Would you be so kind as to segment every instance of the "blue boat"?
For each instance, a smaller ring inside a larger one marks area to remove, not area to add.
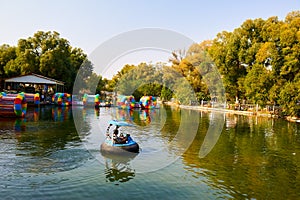
[[[135,153],[139,153],[139,145],[131,138],[130,134],[127,134],[119,133],[118,129],[123,126],[134,126],[124,121],[112,120],[109,121],[109,126],[107,129],[106,137],[105,141],[101,144],[101,152],[107,154],[109,153],[114,154],[122,154],[130,152]],[[112,137],[111,135],[110,137],[109,131],[112,126],[115,126]]]

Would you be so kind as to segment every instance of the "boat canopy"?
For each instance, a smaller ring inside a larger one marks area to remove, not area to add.
[[[118,126],[135,126],[132,124],[128,123],[124,121],[112,120],[110,120],[109,123],[110,124]]]

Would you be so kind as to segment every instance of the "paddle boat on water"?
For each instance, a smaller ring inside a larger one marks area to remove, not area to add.
[[[129,126],[134,126],[131,124],[123,121],[111,120],[110,119],[106,134],[106,138],[104,142],[102,143],[100,148],[102,154],[115,154],[134,153],[139,153],[139,145],[131,138],[130,134],[119,133],[119,129],[120,127]],[[109,133],[109,131],[112,126],[116,126],[112,134],[112,137]]]

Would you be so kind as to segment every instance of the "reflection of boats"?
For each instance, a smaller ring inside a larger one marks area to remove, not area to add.
[[[30,107],[27,109],[26,118],[25,116],[26,121],[35,121],[35,122],[39,120],[40,112],[40,107]]]
[[[139,126],[146,126],[150,124],[151,122],[151,118],[154,117],[154,119],[158,111],[159,113],[158,109],[144,109],[146,110],[140,109],[127,110],[125,109],[114,109],[112,113],[113,118],[120,121],[125,121],[128,123],[135,124]]]
[[[139,151],[139,145],[131,138],[130,134],[127,134],[123,135],[123,133],[119,133],[118,128],[124,126],[133,126],[133,125],[123,121],[112,120],[108,123],[110,124],[107,130],[107,137],[105,141],[101,144],[101,152],[103,153],[120,154],[129,153],[127,152],[138,153]],[[112,125],[116,125],[114,126],[116,127],[114,131],[113,136],[110,136],[109,131],[109,130]]]
[[[70,107],[53,107],[52,110],[52,117],[54,121],[64,121],[68,120],[71,116],[71,109],[68,108]]]
[[[141,110],[141,112],[139,114],[141,122],[141,125],[149,125],[151,123],[151,119],[150,115],[149,110]]]
[[[134,110],[133,112],[133,110],[121,109],[115,109],[115,111],[114,109],[115,113],[113,113],[113,117],[118,120],[121,121],[125,121],[129,123],[132,123],[134,118],[133,115]]]
[[[98,108],[94,108],[95,115],[98,117],[100,116],[100,109]]]
[[[11,132],[9,131],[13,130],[17,132],[25,131],[26,127],[26,122],[24,118],[0,118],[0,126],[1,132],[2,134],[6,132]]]
[[[128,152],[121,155],[108,154],[104,152],[100,152],[105,159],[105,164],[106,168],[105,173],[107,181],[112,182],[126,182],[133,178],[135,176],[135,172],[130,166],[130,161],[135,158],[136,154],[130,153]]]
[[[105,151],[101,151],[101,155],[106,158],[110,159],[116,162],[126,163],[129,162],[129,161],[134,159],[138,154],[136,154],[129,152],[125,152],[121,155],[115,154],[111,154]]]

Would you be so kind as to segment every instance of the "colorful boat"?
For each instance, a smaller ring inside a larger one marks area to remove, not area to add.
[[[142,98],[141,96],[140,102],[141,108],[144,109],[152,109],[156,108],[157,104],[157,100],[156,97],[150,96],[143,96]]]
[[[3,117],[25,117],[25,116],[27,109],[27,104],[26,99],[24,93],[20,93],[16,96],[6,96],[6,94],[4,93],[0,93],[0,116]]]
[[[99,94],[93,95],[84,94],[83,99],[83,105],[87,107],[88,106],[92,106],[96,108],[99,108],[100,106],[100,96]]]
[[[55,93],[52,98],[52,102],[56,105],[61,106],[70,106],[71,104],[71,95],[67,93]]]
[[[127,109],[127,110],[135,108],[136,101],[135,100],[134,96],[130,95],[132,96],[119,95],[117,101],[117,105],[119,109]]]
[[[123,121],[122,121],[113,120],[109,121],[109,126],[107,129],[107,136],[105,140],[101,145],[100,149],[102,153],[109,154],[122,154],[130,152],[133,153],[139,153],[139,147],[138,143],[133,140],[130,135],[131,134],[127,134],[123,135],[122,133],[119,134],[118,128],[125,126],[133,126],[133,125]],[[116,127],[112,136],[110,136],[109,131],[112,125]]]
[[[40,104],[40,97],[39,93],[32,94],[30,93],[23,93],[26,100],[28,106],[30,105],[39,106]],[[13,93],[9,93],[5,95],[8,97],[16,97],[19,95],[14,93]]]

